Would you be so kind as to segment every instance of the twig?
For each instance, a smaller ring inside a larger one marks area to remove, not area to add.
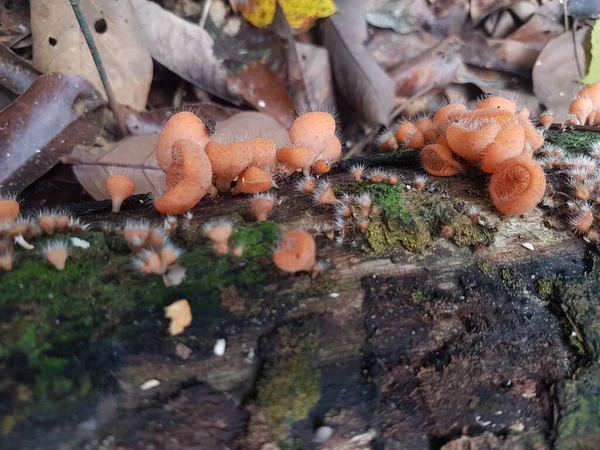
[[[577,21],[574,17],[573,24],[571,28],[571,32],[573,47],[574,55],[576,63],[578,73],[580,78],[584,77],[583,71],[577,50],[576,30],[577,28]],[[565,31],[567,32],[569,31],[568,8],[568,0],[563,0],[563,7],[564,21]]]
[[[570,125],[563,123],[553,123],[549,128],[554,130],[573,131],[586,131],[600,133],[600,126],[578,125]]]
[[[81,9],[79,0],[69,0],[72,8],[89,49],[108,98],[109,105],[118,120],[121,131],[125,136],[127,134],[127,130],[125,118],[121,105],[117,102],[113,91],[110,84],[109,79],[90,29],[84,17]]]
[[[204,28],[205,25],[208,17],[212,2],[212,0],[204,0],[200,18],[199,23],[199,27]]]

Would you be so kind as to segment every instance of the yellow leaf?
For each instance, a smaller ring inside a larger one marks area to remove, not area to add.
[[[595,23],[592,30],[591,39],[591,60],[586,77],[581,81],[585,84],[592,84],[600,81],[600,18]]]
[[[245,19],[258,28],[264,28],[271,24],[274,18],[276,7],[276,0],[250,0],[240,6],[241,13]]]
[[[336,12],[336,7],[333,0],[278,0],[289,23],[292,28],[301,28],[320,18],[328,17]],[[275,12],[276,0],[249,0],[246,4],[240,7],[243,16],[252,24],[260,28],[264,28],[271,24],[273,20]]]

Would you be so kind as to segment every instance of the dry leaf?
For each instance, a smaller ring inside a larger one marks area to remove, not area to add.
[[[568,110],[570,103],[580,88],[579,80],[571,33],[564,34],[549,41],[540,54],[533,68],[533,91],[537,98],[547,109],[551,109],[559,121],[563,119]],[[584,43],[589,39],[590,27],[581,29],[576,32],[577,50],[580,62],[586,62]]]
[[[339,90],[349,104],[354,108],[360,119],[370,126],[377,124],[387,124],[390,113],[394,105],[394,83],[378,64],[373,57],[363,46],[363,29],[365,28],[360,1],[356,0],[338,1],[339,12],[325,20],[324,43],[330,54],[334,76]],[[356,22],[361,21],[362,25]]]
[[[296,52],[299,58],[299,65],[302,77],[304,81],[304,86],[308,99],[308,107],[312,110],[317,110],[327,106],[327,108],[335,108],[336,103],[333,88],[333,81],[328,50],[321,47],[307,43],[299,42],[294,42]]]
[[[176,301],[164,308],[166,318],[171,320],[169,328],[169,333],[173,336],[181,333],[192,323],[192,315],[191,308],[187,300],[183,299]]]
[[[427,33],[416,32],[405,35],[399,35],[393,31],[385,30],[377,30],[366,45],[367,50],[372,54],[377,62],[386,70],[390,70],[411,59],[415,58],[439,44],[440,40]]]
[[[31,86],[36,79],[41,73],[36,69],[27,61],[20,57],[4,45],[0,44],[0,85],[7,89],[12,93],[18,96]]]
[[[277,149],[289,145],[288,131],[270,116],[263,113],[255,112],[243,112],[223,121],[217,123],[212,139],[218,141],[222,140],[227,141],[238,138],[250,138],[263,135],[271,137],[275,142]]]
[[[30,34],[29,6],[29,2],[21,1],[4,1],[4,6],[0,8],[0,42],[6,46],[11,47],[22,39]]]
[[[519,0],[471,0],[471,9],[470,7],[472,21],[477,24],[484,18],[495,11],[510,6]]]
[[[224,99],[236,100],[234,96],[229,92],[226,81],[227,73],[220,60],[215,57],[213,51],[213,40],[207,31],[195,24],[182,19],[163,9],[157,4],[144,0],[131,0],[142,25],[142,31],[145,43],[153,58],[176,74],[202,89]]]
[[[258,110],[267,113],[285,127],[290,128],[293,118],[294,106],[287,92],[284,84],[275,72],[265,64],[259,63],[251,63],[243,66],[239,72],[227,77],[227,80],[231,91],[238,94],[241,94],[244,99]]]
[[[135,194],[145,194],[151,192],[161,192],[165,185],[166,175],[158,167],[155,155],[155,150],[158,134],[150,134],[141,136],[130,136],[117,143],[115,147],[108,149],[97,147],[86,148],[80,147],[73,152],[71,159],[66,161],[74,164],[74,172],[79,182],[94,199],[101,200],[110,198],[105,187],[105,182],[110,170],[120,166],[128,166],[127,172],[135,182]]]
[[[119,103],[141,111],[145,108],[152,78],[153,68],[151,57],[139,40],[141,33],[136,15],[129,0],[81,0],[80,4],[85,18],[90,28],[108,75],[111,86]],[[45,0],[31,0],[31,18],[33,42],[33,64],[43,72],[75,72],[87,78],[104,96],[104,89],[91,55],[69,1],[52,2]]]
[[[548,41],[564,32],[564,26],[561,24],[541,14],[533,14],[529,20],[507,37],[507,39],[521,42],[540,52],[547,43]]]
[[[40,76],[15,102],[0,112],[0,140],[2,147],[0,154],[0,190],[19,192],[45,173],[60,161],[61,157],[69,152],[77,145],[92,145],[102,131],[104,123],[104,103],[99,94],[88,81],[76,74],[66,74],[52,73]]]
[[[365,17],[367,22],[373,26],[381,28],[389,28],[400,34],[408,34],[421,29],[425,25],[431,25],[434,21],[434,16],[430,9],[429,1],[424,0],[398,0],[381,3],[376,3],[367,9]]]
[[[126,124],[129,132],[133,135],[139,135],[159,133],[167,120],[173,115],[181,111],[188,111],[192,112],[202,119],[208,119],[218,121],[224,120],[238,113],[239,109],[229,108],[215,104],[203,103],[191,103],[178,108],[164,108],[151,111],[143,111],[141,112],[131,111],[126,114]]]

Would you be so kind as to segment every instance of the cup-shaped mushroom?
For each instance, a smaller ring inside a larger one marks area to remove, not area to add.
[[[269,169],[275,164],[276,158],[276,151],[277,153],[275,142],[269,138],[254,138],[248,141],[252,149],[252,154],[253,154],[250,166],[265,170]]]
[[[273,258],[274,262],[278,268],[284,271],[294,273],[304,271],[311,271],[314,267],[316,259],[316,245],[313,237],[305,231],[300,229],[296,229],[290,231],[284,235],[282,242],[278,249],[274,253]]]
[[[484,149],[493,143],[501,128],[496,122],[482,121],[460,121],[449,125],[446,132],[446,137],[452,151],[473,164],[478,164],[483,156]]]
[[[160,197],[155,198],[154,203],[155,208],[161,213],[175,215],[184,213],[194,207],[204,196],[212,185],[212,172],[211,163],[204,150],[197,144],[189,140],[178,140],[173,144],[170,168],[167,174],[167,185],[173,186]]]
[[[395,133],[395,137],[398,143],[401,147],[406,148],[414,149],[419,148],[423,146],[424,140],[423,133],[411,122],[408,121],[403,123],[397,128]]]
[[[589,98],[593,103],[595,108],[600,108],[600,81],[583,87],[578,93],[578,97],[582,97]]]
[[[420,156],[420,158],[424,168],[429,174],[442,177],[452,176],[462,170],[461,164],[453,158],[452,151],[447,147],[437,144],[429,144],[422,149]]]
[[[297,171],[302,170],[308,173],[312,160],[312,155],[309,149],[301,147],[285,147],[277,150],[277,161],[293,171]]]
[[[519,124],[512,124],[500,131],[493,143],[485,149],[484,155],[481,161],[481,170],[487,173],[493,173],[499,164],[506,160],[520,155],[523,151],[525,144],[525,136],[523,127]]]
[[[542,168],[537,162],[527,157],[519,156],[507,160],[500,164],[491,177],[489,191],[494,205],[502,214],[509,215],[518,215],[523,214],[531,209],[542,200],[545,193],[546,185],[546,178]]]
[[[240,174],[238,178],[237,183],[233,190],[234,194],[242,193],[249,194],[254,194],[264,192],[271,188],[273,181],[271,175],[267,172],[261,169],[254,167],[250,167]]]
[[[242,141],[229,144],[222,144],[211,140],[205,147],[206,154],[211,162],[215,186],[219,192],[226,192],[230,190],[233,180],[249,167],[253,157],[253,153],[251,145],[247,142]]]
[[[449,124],[449,116],[453,113],[466,111],[467,109],[465,105],[460,103],[456,103],[454,104],[449,104],[442,107],[436,112],[432,118],[432,121],[435,126],[440,132],[444,132],[446,128]]]
[[[516,111],[516,103],[513,101],[503,97],[499,96],[490,96],[478,102],[474,107],[475,110],[490,109],[496,109],[505,110],[510,112],[514,114]]]
[[[342,152],[342,148],[341,143],[338,137],[334,135],[329,142],[326,147],[321,153],[318,157],[320,159],[330,161],[335,161],[339,159]]]
[[[156,157],[159,167],[167,174],[171,161],[171,153],[173,144],[178,140],[183,139],[187,139],[192,141],[203,149],[209,141],[210,133],[208,129],[202,121],[197,116],[190,112],[180,112],[171,117],[166,123],[159,136],[156,148]]]
[[[580,125],[585,125],[587,121],[589,114],[593,111],[594,107],[594,103],[590,98],[586,97],[576,97],[571,103],[569,108],[569,112],[574,115],[575,115]]]
[[[526,119],[522,119],[518,118],[518,123],[523,127],[525,135],[525,142],[529,147],[532,152],[540,148],[544,144],[544,140],[543,133],[538,131],[531,121]]]
[[[297,117],[292,124],[289,131],[289,135],[290,141],[294,146],[306,148],[310,151],[314,159],[321,154],[335,135],[336,122],[333,116],[325,112],[308,112]]]

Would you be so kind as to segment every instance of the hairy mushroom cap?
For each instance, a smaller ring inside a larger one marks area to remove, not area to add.
[[[112,212],[114,213],[119,212],[123,201],[132,195],[135,190],[135,184],[132,178],[124,175],[116,174],[112,175],[109,175],[106,180],[105,186],[108,193],[111,198],[112,204]]]
[[[312,158],[311,152],[308,148],[298,147],[285,147],[277,150],[277,161],[294,171],[299,170],[303,170],[307,171],[311,164]]]
[[[446,137],[449,145],[453,152],[464,158],[472,164],[476,164],[480,162],[484,151],[488,146],[494,142],[500,130],[500,126],[495,122],[480,122],[462,121],[448,126],[446,133]]]
[[[180,139],[189,139],[201,148],[205,147],[209,140],[210,134],[208,129],[202,121],[197,116],[190,112],[179,112],[170,118],[166,123],[159,136],[156,149],[156,156],[159,167],[167,174],[171,163],[171,156],[173,144]]]
[[[429,174],[442,177],[452,176],[462,170],[462,166],[458,161],[454,160],[452,152],[449,148],[439,144],[429,144],[422,149],[420,156],[420,158],[424,168]]]
[[[540,125],[546,130],[548,130],[554,121],[554,115],[551,111],[546,111],[539,116]]]
[[[582,97],[589,98],[593,103],[596,108],[600,107],[600,81],[583,87],[578,93],[578,97]]]
[[[340,140],[335,134],[329,142],[325,148],[318,157],[321,159],[331,161],[336,161],[340,158],[342,151],[342,145]]]
[[[414,149],[422,147],[424,140],[423,134],[411,121],[406,121],[398,126],[395,132],[395,137],[399,145],[404,148],[409,148]]]
[[[331,170],[331,166],[328,163],[321,159],[318,159],[314,164],[312,168],[312,172],[318,174],[323,174],[327,173]]]
[[[302,271],[312,271],[316,260],[316,245],[313,237],[305,231],[300,229],[296,229],[290,231],[283,236],[282,242],[278,249],[274,253],[273,258],[275,265],[280,269],[284,271],[294,273]]]
[[[518,215],[523,214],[537,205],[542,199],[544,195],[546,187],[546,178],[543,170],[538,163],[525,156],[519,156],[507,160],[500,164],[491,177],[489,190],[494,205],[502,214],[509,215]]]
[[[20,212],[20,208],[19,203],[16,198],[16,196],[10,195],[0,195],[0,223],[15,220],[19,216]]]
[[[590,98],[586,97],[576,97],[571,103],[569,108],[569,112],[575,115],[579,124],[584,125],[587,121],[589,114],[593,111],[594,107],[594,103]]]
[[[210,161],[215,182],[216,189],[220,192],[226,192],[230,190],[233,180],[249,167],[254,156],[252,146],[247,142],[242,141],[228,144],[222,144],[211,140],[206,146],[205,151]]]
[[[242,193],[247,194],[254,194],[264,192],[268,190],[272,187],[273,179],[269,173],[256,167],[250,167],[240,174],[236,185],[233,190],[234,194]]]
[[[271,194],[257,194],[252,198],[251,203],[251,210],[257,221],[257,222],[266,221],[268,217],[272,212],[274,208],[275,200],[275,195]]]
[[[466,111],[467,110],[466,105],[459,103],[445,105],[439,108],[432,118],[432,122],[439,131],[443,132],[450,122],[449,123],[449,119],[450,115],[454,113]]]
[[[212,185],[212,168],[211,163],[206,153],[200,146],[189,140],[177,140],[173,146],[173,156],[169,171],[167,173],[167,192],[161,196],[154,199],[154,206],[160,213],[175,215],[184,213],[194,207],[204,196]]]
[[[58,270],[60,271],[64,270],[68,256],[68,246],[64,241],[56,240],[47,243],[42,249],[42,252],[47,260]]]
[[[306,148],[310,151],[312,157],[316,159],[326,148],[335,135],[336,124],[335,119],[331,114],[324,112],[308,112],[297,117],[292,124],[289,131],[289,135],[290,141],[294,146]]]
[[[544,143],[544,138],[542,134],[537,130],[530,120],[518,119],[518,123],[523,127],[525,135],[525,141],[526,145],[528,145],[532,152],[540,148]]]
[[[265,170],[270,169],[275,164],[277,151],[275,143],[271,138],[254,138],[247,141],[252,150],[252,159],[250,163],[250,166]]]
[[[525,143],[525,135],[523,127],[518,124],[512,124],[500,131],[496,137],[493,143],[486,148],[481,164],[481,170],[487,173],[493,173],[501,162],[513,157],[519,156],[523,151]]]
[[[490,96],[478,102],[474,107],[475,110],[488,109],[499,109],[508,111],[514,114],[517,106],[515,102],[506,98],[499,96]]]

